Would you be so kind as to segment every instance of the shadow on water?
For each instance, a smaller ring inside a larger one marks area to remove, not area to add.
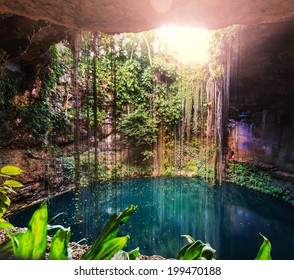
[[[86,237],[88,245],[92,243],[112,214],[123,210],[130,204],[139,205],[138,209],[124,226],[120,229],[119,234],[129,234],[131,238],[126,251],[139,247],[142,254],[149,255],[157,254],[169,258],[175,258],[179,250],[186,240],[180,234],[188,234],[198,239],[209,242],[217,251],[217,259],[237,259],[241,260],[254,259],[262,242],[259,232],[268,237],[272,244],[272,259],[294,259],[294,242],[294,207],[271,197],[246,189],[229,184],[212,188],[197,179],[175,177],[171,178],[158,177],[160,178],[150,178],[132,179],[103,184],[99,185],[98,196],[93,194],[98,191],[93,187],[83,188],[81,192],[81,203],[80,208],[82,221],[77,223],[75,212],[75,197],[73,191],[50,199],[49,204],[49,214],[51,218],[62,211],[68,213],[57,221],[64,226],[71,226],[72,232],[71,241],[78,241]],[[26,226],[32,214],[39,205],[34,205],[8,218],[15,226]],[[95,198],[98,197],[98,208],[96,207]]]

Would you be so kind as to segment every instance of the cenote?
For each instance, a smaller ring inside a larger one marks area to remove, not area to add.
[[[59,217],[57,223],[71,227],[72,231],[71,241],[77,241],[86,238],[88,244],[92,244],[104,225],[113,213],[122,211],[131,204],[138,205],[138,209],[120,229],[118,235],[130,234],[130,240],[126,250],[132,250],[138,246],[142,255],[160,255],[166,258],[176,258],[177,254],[186,241],[181,235],[186,234],[210,243],[216,250],[218,260],[246,260],[254,259],[263,240],[259,233],[264,235],[272,242],[272,259],[294,259],[294,252],[288,248],[294,248],[294,208],[290,205],[257,192],[230,184],[226,184],[216,187],[210,187],[198,179],[178,177],[158,177],[156,178],[144,178],[116,181],[99,185],[96,189],[90,186],[81,190],[80,204],[77,208],[76,197],[73,191],[49,199],[49,214],[51,218],[61,212],[67,213]],[[9,221],[16,226],[26,226],[32,214],[39,205],[34,205],[9,217]]]

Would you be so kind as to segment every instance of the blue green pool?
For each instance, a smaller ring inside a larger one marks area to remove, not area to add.
[[[72,232],[71,241],[77,241],[86,238],[89,245],[93,242],[112,213],[124,210],[130,204],[138,205],[138,209],[120,230],[119,235],[129,234],[131,238],[126,250],[131,250],[139,246],[141,254],[150,255],[161,255],[167,258],[175,258],[179,250],[186,241],[180,234],[186,234],[210,243],[212,247],[216,249],[217,259],[235,259],[239,260],[254,259],[263,240],[259,232],[266,236],[272,242],[272,259],[294,259],[294,207],[276,199],[244,188],[228,184],[217,187],[210,187],[198,179],[175,177],[171,178],[160,177],[150,178],[130,179],[102,184],[96,188],[90,186],[82,189],[80,197],[80,222],[77,217],[76,197],[72,191],[53,198],[49,199],[49,214],[51,218],[62,211],[68,214],[59,218],[58,223],[67,226],[71,226]],[[39,205],[34,205],[10,217],[9,221],[17,226],[26,226],[33,212]]]

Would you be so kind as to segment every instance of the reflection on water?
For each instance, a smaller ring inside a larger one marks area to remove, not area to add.
[[[262,242],[259,231],[268,237],[272,244],[272,258],[277,259],[294,259],[294,251],[288,248],[294,248],[294,207],[264,195],[239,187],[228,185],[212,188],[197,179],[183,178],[178,177],[174,178],[151,178],[133,179],[104,184],[95,189],[91,187],[83,189],[81,195],[81,212],[82,222],[76,223],[75,198],[73,193],[68,193],[49,200],[49,213],[50,217],[65,211],[69,215],[60,218],[59,223],[72,228],[72,236],[71,241],[78,241],[86,237],[89,244],[93,242],[113,212],[123,211],[130,204],[138,205],[138,209],[121,229],[118,234],[129,234],[131,238],[126,251],[139,247],[142,254],[150,255],[157,254],[169,258],[175,258],[179,250],[186,240],[180,234],[188,234],[198,239],[209,242],[217,251],[217,259],[254,259]],[[25,226],[37,206],[33,206],[9,218],[10,222],[17,226]],[[95,197],[98,197],[98,207],[95,208]]]

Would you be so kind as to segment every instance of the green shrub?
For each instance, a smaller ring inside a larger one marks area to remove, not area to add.
[[[230,164],[228,172],[231,181],[236,184],[242,186],[247,186],[251,188],[259,190],[267,186],[271,183],[271,179],[267,174],[260,170],[255,166],[251,164],[247,163],[232,163],[234,164]]]
[[[151,117],[148,111],[144,107],[139,107],[138,109],[126,116],[118,126],[118,131],[124,135],[124,140],[125,144],[130,145],[140,146],[144,145],[151,146],[157,139],[157,125],[155,121]]]
[[[17,181],[11,179],[13,175],[14,176],[20,175],[23,171],[19,168],[14,166],[10,166],[8,165],[1,168],[0,177],[0,228],[14,227],[12,225],[7,222],[2,218],[7,209],[8,206],[10,206],[10,200],[7,194],[15,191],[11,188],[16,188],[23,187],[23,185]]]
[[[259,169],[254,165],[247,163],[230,163],[228,171],[228,177],[231,182],[236,184],[242,186],[267,194],[277,197],[286,201],[294,205],[294,194],[288,190],[278,186],[273,185],[272,178],[263,171]]]
[[[48,216],[47,203],[45,200],[41,205],[34,213],[28,225],[27,231],[13,234],[9,232],[10,239],[0,245],[0,260],[10,256],[15,259],[38,260],[45,258],[47,243],[47,229],[58,228],[58,231],[53,236],[50,246],[50,250],[48,258],[51,260],[61,260],[70,259],[68,247],[71,233],[69,228],[66,229],[61,226],[54,226],[48,225]],[[125,247],[129,239],[130,236],[116,237],[119,226],[125,223],[138,207],[131,205],[119,215],[115,214],[114,213],[92,246],[81,258],[85,260],[110,260],[114,255]],[[130,252],[131,259],[137,252]]]

